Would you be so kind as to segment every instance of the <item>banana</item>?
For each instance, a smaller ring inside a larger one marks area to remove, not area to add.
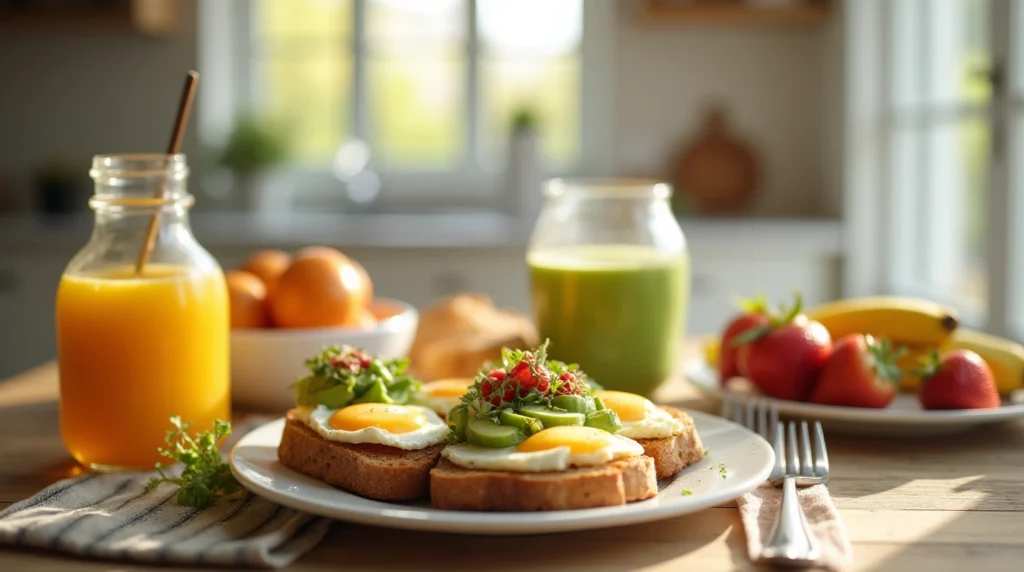
[[[942,347],[943,351],[954,349],[965,349],[974,351],[984,359],[993,371],[998,391],[1003,395],[1024,387],[1024,346],[1016,342],[984,333],[965,329],[958,329]]]
[[[849,334],[861,333],[889,339],[897,345],[922,346],[940,346],[958,326],[958,320],[954,311],[940,304],[921,299],[891,296],[878,296],[846,299],[824,304],[806,311],[808,318],[821,322],[835,340]]]
[[[903,347],[907,350],[896,362],[902,373],[900,381],[900,390],[906,392],[916,392],[920,384],[920,376],[915,372],[921,368],[921,359],[929,355],[938,348],[933,346],[906,346],[895,342],[895,347]]]
[[[716,337],[707,340],[703,345],[704,356],[707,363],[713,367],[718,368],[720,351],[720,340]]]

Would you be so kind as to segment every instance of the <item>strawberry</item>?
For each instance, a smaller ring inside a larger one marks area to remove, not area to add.
[[[1000,406],[1000,400],[991,368],[977,353],[969,350],[954,350],[946,353],[940,357],[938,351],[933,352],[931,356],[925,358],[924,369],[921,373],[922,384],[917,393],[922,408],[931,410],[942,409],[979,409],[996,408]]]
[[[741,375],[736,360],[738,349],[732,342],[737,335],[755,327],[768,325],[770,321],[767,311],[765,300],[762,295],[757,298],[749,300],[739,300],[739,307],[745,312],[737,316],[727,325],[721,337],[719,361],[719,374],[722,381]]]
[[[888,340],[878,340],[869,335],[859,334],[849,334],[836,342],[832,354],[821,373],[810,400],[815,403],[842,406],[870,408],[886,408],[897,395],[901,371],[895,362],[906,349],[894,350]]]
[[[736,363],[740,374],[748,379],[765,395],[781,399],[804,401],[808,398],[820,372],[832,351],[831,337],[823,325],[801,314],[802,300],[798,294],[792,308],[780,308],[779,316],[769,316],[768,323],[752,327],[734,337],[729,344],[737,348]]]
[[[584,393],[583,384],[575,373],[571,371],[565,371],[558,376],[559,384],[557,385],[556,394],[561,395],[583,395]]]

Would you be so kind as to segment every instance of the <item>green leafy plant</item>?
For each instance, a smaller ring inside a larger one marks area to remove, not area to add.
[[[534,107],[524,105],[519,107],[513,112],[511,122],[512,133],[519,133],[529,131],[536,131],[540,122],[539,114]]]
[[[178,485],[177,501],[180,505],[201,508],[209,505],[218,497],[232,494],[242,489],[231,473],[229,465],[223,462],[218,447],[221,440],[232,432],[228,421],[216,420],[213,429],[194,436],[188,434],[191,422],[183,422],[179,416],[172,416],[170,421],[174,428],[167,431],[165,441],[170,448],[158,448],[159,454],[185,466],[179,477],[169,477],[164,472],[163,463],[157,463],[155,468],[161,476],[152,478],[147,485],[147,492],[166,482]]]
[[[269,169],[285,161],[288,155],[287,139],[279,127],[251,115],[242,115],[237,118],[231,134],[220,155],[218,163],[240,174],[251,174]]]

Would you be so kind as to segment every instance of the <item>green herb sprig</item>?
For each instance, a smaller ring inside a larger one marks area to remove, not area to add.
[[[179,486],[176,500],[180,505],[201,508],[210,505],[217,497],[229,495],[239,491],[241,487],[232,474],[228,465],[223,462],[218,447],[221,440],[231,433],[231,427],[229,421],[215,420],[213,429],[194,436],[188,434],[191,422],[183,422],[179,416],[172,416],[169,421],[175,428],[167,431],[165,438],[168,448],[158,448],[159,454],[185,466],[179,477],[169,477],[164,472],[163,463],[157,463],[155,467],[161,476],[151,478],[145,490],[151,491],[163,483],[172,483]]]

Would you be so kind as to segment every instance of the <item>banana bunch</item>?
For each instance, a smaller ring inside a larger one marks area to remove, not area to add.
[[[907,350],[897,364],[905,372],[901,384],[903,391],[916,391],[921,379],[914,372],[918,367],[922,358],[936,350],[969,349],[979,354],[992,368],[1000,394],[1024,387],[1024,346],[1015,342],[979,332],[959,328],[959,321],[953,310],[935,302],[915,298],[892,296],[875,296],[840,300],[824,304],[806,311],[807,317],[823,324],[834,340],[849,334],[861,333],[891,340],[895,346],[904,346]]]

